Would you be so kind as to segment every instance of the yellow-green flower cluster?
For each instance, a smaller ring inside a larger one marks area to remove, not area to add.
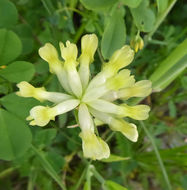
[[[138,33],[135,37],[135,38],[131,40],[130,44],[133,49],[134,49],[136,53],[140,50],[142,50],[144,46],[144,42],[140,35],[139,36],[139,31]]]
[[[94,61],[94,57],[98,44],[98,40],[95,34],[82,36],[81,47],[81,54],[78,58],[78,51],[76,45],[67,41],[65,45],[60,42],[61,60],[53,44],[47,43],[39,49],[39,56],[49,63],[50,72],[56,74],[59,81],[66,93],[54,92],[47,92],[44,87],[36,88],[24,81],[18,84],[19,91],[17,94],[24,97],[33,97],[41,101],[47,100],[53,102],[55,106],[49,107],[41,106],[37,106],[31,109],[27,120],[30,120],[30,125],[46,126],[50,120],[55,120],[55,117],[61,114],[65,113],[74,109],[78,109],[78,120],[81,132],[79,136],[81,137],[84,156],[93,159],[98,159],[108,158],[110,154],[110,150],[106,142],[99,137],[95,132],[96,126],[99,124],[108,124],[113,131],[119,131],[131,141],[136,142],[138,137],[137,126],[124,120],[124,117],[129,117],[138,120],[144,120],[148,118],[149,106],[145,105],[128,106],[128,105],[124,103],[120,105],[114,101],[118,99],[126,100],[132,97],[145,97],[151,93],[151,81],[145,80],[135,82],[134,76],[131,76],[129,70],[123,68],[132,62],[134,55],[134,51],[127,45],[116,51],[114,53],[109,61],[103,65],[102,70],[91,80],[89,65]]]

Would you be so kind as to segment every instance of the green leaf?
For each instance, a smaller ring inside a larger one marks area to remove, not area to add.
[[[123,9],[118,9],[114,11],[109,19],[109,20],[106,27],[105,28],[102,39],[101,44],[101,51],[104,58],[110,58],[114,51],[120,48],[124,45],[126,38],[126,30],[125,23],[123,18],[124,16]]]
[[[45,155],[43,151],[39,150],[35,147],[33,145],[31,146],[33,151],[34,151],[36,155],[39,159],[41,164],[42,164],[43,167],[46,171],[57,183],[62,189],[62,190],[66,190],[66,188],[62,182],[61,178],[60,178],[55,170],[48,160],[47,160]]]
[[[155,141],[155,137],[154,139],[152,135],[146,126],[145,125],[143,121],[139,121],[139,122],[144,130],[150,141],[154,150],[156,157],[160,166],[161,172],[162,170],[163,178],[164,179],[167,186],[167,189],[170,190],[172,189],[171,186],[169,178],[166,170],[162,159],[161,157]]]
[[[29,114],[30,109],[35,106],[40,104],[40,102],[32,98],[25,98],[17,96],[15,93],[12,93],[5,96],[0,99],[0,103],[9,111],[20,118],[24,120]]]
[[[143,0],[121,0],[124,4],[132,8],[136,8],[141,2]]]
[[[187,76],[183,76],[181,79],[181,83],[183,87],[183,88],[187,90]]]
[[[168,102],[169,111],[169,115],[172,117],[176,117],[177,112],[175,103],[171,100]]]
[[[84,185],[83,190],[90,190],[87,180]]]
[[[153,89],[156,91],[160,91],[164,89],[166,87],[187,67],[187,39],[185,39],[182,43],[177,46],[169,55],[166,59],[163,60],[153,74],[151,75],[150,80],[152,81],[153,85]]]
[[[0,0],[0,27],[9,27],[16,24],[18,19],[18,15],[17,10],[14,4],[11,2],[7,0]]]
[[[0,94],[7,94],[9,90],[9,87],[7,83],[2,83],[4,84],[0,84]]]
[[[128,190],[126,188],[110,180],[108,180],[105,182],[105,186],[107,187],[107,190]]]
[[[17,61],[15,62],[14,62],[9,65],[4,69],[0,70],[0,76],[1,76],[11,82],[15,82],[17,83],[23,81],[30,81],[34,75],[35,71],[34,65],[28,62],[22,61]]]
[[[0,140],[1,138],[0,145],[0,158],[6,160],[12,160],[24,154],[31,144],[32,136],[28,126],[22,121],[12,114],[2,109],[0,109]]]
[[[186,69],[187,65],[187,39],[186,39],[181,43],[171,52],[167,58],[162,61],[158,67],[148,79],[152,81],[152,85],[153,91],[160,91],[167,87],[171,82],[175,79]],[[131,105],[134,105],[140,102],[144,98],[138,98],[134,99],[135,100],[131,102]]]
[[[83,5],[88,9],[93,10],[99,10],[106,9],[110,7],[116,3],[118,1],[116,0],[80,0]]]
[[[168,3],[168,0],[157,0],[157,4],[158,10],[159,13],[163,12],[167,7]]]
[[[180,75],[187,67],[187,55],[186,55],[171,68],[167,71],[156,81],[154,81],[152,87],[153,85],[153,90],[156,91],[160,91],[167,87],[170,83]]]
[[[15,28],[14,26],[14,30],[19,37],[20,37],[22,44],[23,48],[22,49],[22,55],[25,55],[31,53],[33,49],[34,43],[32,31],[32,28],[27,24],[19,24],[18,26],[17,24]]]
[[[63,167],[65,163],[65,161],[63,157],[59,154],[57,153],[53,150],[51,151],[49,151],[45,153],[45,157],[57,173],[60,173],[61,172]]]
[[[137,8],[131,8],[131,12],[134,19],[135,24],[139,30],[144,32],[148,32],[152,31],[153,27],[154,29],[155,19],[155,15],[154,13],[149,6],[149,1],[147,0],[143,0]]]
[[[52,140],[56,137],[57,131],[56,129],[43,129],[39,131],[36,133],[35,139],[35,143],[38,145],[42,145],[46,146],[50,144],[51,144]]]
[[[18,57],[21,53],[22,49],[22,44],[19,38],[14,32],[4,29],[0,29],[0,65],[2,65],[6,64],[11,61]]]
[[[110,157],[106,159],[102,159],[101,161],[106,162],[114,162],[121,161],[128,160],[131,158],[129,157],[123,157],[111,154],[110,153]]]
[[[153,82],[157,81],[157,80],[162,77],[161,76],[165,75],[166,72],[171,68],[182,58],[187,54],[187,39],[186,39],[176,47],[170,54],[167,58],[163,60],[153,74],[151,75],[150,80]]]

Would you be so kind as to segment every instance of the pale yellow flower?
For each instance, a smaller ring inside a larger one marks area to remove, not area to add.
[[[131,47],[135,50],[136,54],[139,50],[142,50],[144,46],[144,42],[139,33],[139,31],[136,36],[135,35],[134,39],[132,39],[130,43]]]
[[[149,106],[143,105],[130,106],[126,104],[118,104],[114,101],[118,99],[122,99],[126,100],[132,97],[145,97],[151,93],[151,81],[146,80],[135,82],[134,76],[130,75],[130,71],[123,68],[132,62],[134,55],[134,51],[127,45],[116,51],[114,53],[109,61],[103,65],[101,72],[91,79],[89,66],[94,61],[94,57],[98,44],[98,40],[96,34],[90,34],[82,37],[81,44],[81,54],[78,58],[78,51],[76,45],[67,41],[65,46],[62,42],[60,42],[61,60],[53,44],[48,43],[39,49],[39,56],[49,63],[50,72],[56,74],[60,83],[64,89],[65,93],[55,92],[47,92],[44,87],[36,88],[27,82],[23,81],[18,84],[19,91],[17,95],[25,97],[32,97],[42,101],[47,100],[55,103],[53,107],[37,106],[31,109],[30,114],[26,119],[30,121],[30,125],[46,126],[46,125],[57,116],[72,110],[76,108],[78,111],[78,122],[81,131],[79,136],[82,140],[83,155],[88,158],[101,160],[99,159],[108,158],[110,154],[110,149],[106,142],[99,137],[95,132],[97,125],[106,124],[114,131],[118,131],[120,132],[131,141],[136,142],[138,138],[138,133],[136,125],[123,120],[126,116],[138,120],[144,120],[148,118],[148,114],[150,110]]]

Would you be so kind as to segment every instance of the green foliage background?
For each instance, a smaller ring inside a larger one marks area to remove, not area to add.
[[[56,190],[61,189],[66,190],[101,190],[139,190],[148,189],[163,190],[167,189],[180,190],[187,190],[187,144],[187,78],[186,74],[187,58],[187,13],[187,5],[184,0],[70,0],[0,0],[0,160],[0,190]],[[136,122],[140,136],[138,142],[132,143],[120,134],[111,132],[106,126],[99,128],[104,139],[108,142],[111,148],[112,155],[109,159],[100,161],[89,161],[82,156],[81,141],[78,136],[79,128],[69,129],[65,127],[76,123],[71,112],[60,116],[55,122],[51,121],[45,128],[35,127],[30,127],[25,120],[33,106],[38,105],[38,101],[31,98],[21,98],[14,93],[18,90],[15,84],[21,81],[29,81],[35,86],[44,86],[51,91],[62,91],[55,76],[49,73],[47,64],[39,58],[38,50],[45,42],[52,42],[58,49],[58,42],[69,40],[77,44],[80,50],[80,38],[87,33],[96,33],[99,39],[99,49],[96,54],[94,64],[91,65],[92,75],[98,73],[101,67],[101,63],[108,59],[114,51],[133,40],[139,30],[144,42],[144,49],[137,53],[133,62],[129,67],[137,80],[150,79],[153,83],[153,94],[144,100],[140,99],[132,99],[129,103],[134,104],[143,101],[152,107],[149,119],[144,122]]]

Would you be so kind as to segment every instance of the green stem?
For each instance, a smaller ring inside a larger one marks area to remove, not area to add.
[[[163,41],[152,39],[148,42],[151,44],[162,45],[168,45],[168,43]]]
[[[51,121],[50,123],[52,127],[53,127],[58,130],[61,134],[69,140],[78,145],[81,146],[81,143],[80,143],[76,141],[72,138],[62,131],[60,129],[55,123]]]
[[[166,183],[167,187],[168,190],[172,190],[171,186],[166,170],[161,157],[157,147],[153,138],[151,134],[147,128],[146,127],[145,125],[141,120],[140,123],[146,134],[150,140],[152,144],[153,148],[155,152],[156,157],[160,166],[164,179]]]
[[[173,7],[177,1],[178,0],[173,0],[164,12],[158,16],[157,21],[156,20],[155,26],[151,32],[146,35],[145,34],[144,41],[144,47],[142,48],[145,48],[148,44],[148,42],[150,42],[152,37],[158,28],[164,20],[169,13],[170,11]],[[143,51],[139,51],[135,56],[135,60],[136,59],[141,56],[141,55]]]
[[[16,167],[11,167],[7,169],[6,169],[0,173],[0,179],[4,178],[8,176],[18,168]]]
[[[27,188],[27,190],[34,190],[35,187],[34,186],[37,176],[37,174],[34,167],[32,167],[30,171],[28,183]]]
[[[59,13],[63,12],[67,10],[72,11],[77,13],[83,17],[88,17],[88,16],[79,10],[72,7],[64,7],[59,9],[55,12]]]
[[[148,40],[149,41],[156,31],[163,21],[173,7],[177,1],[178,0],[173,0],[164,12],[158,16],[157,20],[155,24],[155,26],[151,32],[147,35],[146,40]]]
[[[32,145],[31,144],[31,148],[36,155],[37,155],[41,162],[41,163],[46,171],[57,183],[61,188],[63,190],[67,190],[65,186],[62,182],[58,175],[54,169],[45,157],[45,156],[42,151],[37,149],[37,148]]]
[[[86,181],[87,185],[86,183],[87,187],[87,190],[91,190],[91,179],[92,173],[91,169],[93,166],[89,164],[87,169],[86,176]]]
[[[41,0],[43,5],[49,14],[50,15],[52,15],[52,12],[49,6],[47,1],[45,0]]]
[[[76,33],[76,34],[73,40],[74,43],[77,43],[84,31],[85,27],[87,23],[85,22],[83,22]]]
[[[107,142],[110,141],[110,140],[115,134],[114,130],[106,139],[105,141]]]
[[[102,64],[104,64],[104,62],[105,62],[103,57],[102,56],[101,52],[98,47],[97,52],[99,56],[99,58]]]
[[[92,170],[92,172],[95,177],[102,185],[102,189],[104,190],[108,190],[108,188],[106,188],[105,184],[105,180],[95,168],[93,165],[91,172]]]
[[[82,173],[81,176],[75,186],[72,190],[78,190],[81,184],[85,178],[86,174],[87,168],[85,168]]]
[[[95,168],[96,167],[92,166],[91,170],[93,174],[100,183],[103,184],[105,183],[105,179],[103,178]]]

